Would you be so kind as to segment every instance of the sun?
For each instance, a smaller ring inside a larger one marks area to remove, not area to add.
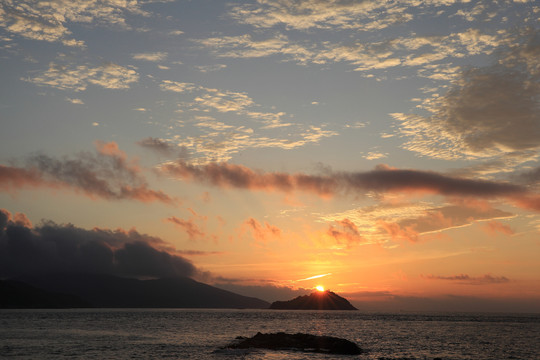
[[[319,285],[315,287],[317,291],[322,292],[326,291],[325,290],[323,286],[321,285]]]

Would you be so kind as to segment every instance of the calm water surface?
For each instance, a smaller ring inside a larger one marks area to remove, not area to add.
[[[0,358],[27,359],[158,359],[163,358],[182,359],[341,359],[540,359],[540,315],[460,314],[367,314],[359,312],[309,311],[154,309],[78,309],[74,310],[0,310]],[[343,356],[263,350],[249,351],[219,349],[238,336],[252,336],[258,332],[300,332],[341,337],[354,341],[368,352],[357,356]]]

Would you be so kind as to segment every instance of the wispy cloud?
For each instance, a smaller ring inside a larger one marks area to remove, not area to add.
[[[30,82],[40,86],[48,86],[63,90],[84,91],[91,84],[97,85],[109,89],[128,89],[131,84],[139,81],[139,75],[135,70],[112,63],[107,63],[97,67],[90,67],[86,65],[72,66],[61,65],[54,63],[49,63],[49,69],[39,75],[34,77],[22,78],[21,80]]]
[[[294,281],[296,282],[307,281],[317,279],[328,276],[332,275],[332,273],[328,273],[324,274],[316,275],[309,277],[296,280]]]
[[[342,1],[338,0],[322,1],[305,0],[301,1],[271,1],[258,1],[254,4],[237,5],[231,9],[230,16],[241,22],[260,28],[268,28],[280,25],[284,25],[289,28],[301,30],[307,30],[311,28],[320,28],[324,29],[337,28],[354,28],[358,30],[367,30],[382,29],[392,24],[410,21],[414,17],[401,4],[381,1]]]
[[[206,235],[195,222],[194,219],[183,219],[173,216],[164,220],[173,224],[183,230],[188,236],[190,240],[195,240],[199,238],[204,239]]]
[[[230,36],[225,36],[191,40],[204,47],[210,49],[215,56],[225,58],[257,58],[273,56],[279,56],[288,61],[292,61],[302,65],[309,64],[321,64],[344,63],[349,64],[354,70],[371,73],[381,70],[402,67],[417,68],[421,76],[428,77],[437,80],[452,80],[456,78],[458,66],[450,66],[441,62],[451,59],[471,57],[481,54],[490,54],[500,47],[508,43],[508,37],[506,31],[487,33],[483,30],[470,28],[459,32],[440,35],[423,35],[417,34],[383,39],[370,37],[360,40],[343,42],[337,41],[318,42],[309,37],[304,40],[298,40],[297,35],[293,41],[285,34],[273,34]]]
[[[83,100],[82,100],[78,98],[72,98],[66,97],[66,99],[65,100],[73,104],[77,104],[81,105],[84,104]]]
[[[142,10],[138,1],[132,1],[126,2],[110,0],[105,1],[91,0],[63,0],[52,2],[40,2],[24,0],[17,1],[11,0],[4,0],[0,6],[0,26],[9,32],[29,39],[53,42],[61,42],[67,46],[84,46],[84,42],[71,37],[72,32],[69,27],[73,23],[114,25],[124,29],[130,28],[126,21],[125,13],[144,15],[148,14]]]
[[[511,280],[504,276],[495,276],[488,274],[482,276],[476,277],[465,274],[459,274],[461,275],[445,276],[426,275],[421,277],[430,280],[438,280],[451,281],[467,285],[478,285],[497,284],[501,284],[510,282]]]
[[[179,147],[172,144],[159,138],[147,137],[137,142],[138,145],[142,147],[156,152],[166,156],[172,156],[176,158],[186,159],[190,157],[185,147]]]
[[[148,53],[137,53],[132,55],[132,58],[136,60],[140,60],[153,62],[157,62],[165,60],[167,58],[168,54],[167,52],[152,52]]]
[[[243,92],[210,88],[192,83],[163,80],[159,86],[162,91],[178,93],[182,100],[178,104],[182,112],[188,114],[188,121],[183,121],[182,126],[188,125],[192,127],[193,132],[186,136],[178,135],[169,140],[189,150],[193,157],[200,162],[227,161],[231,159],[232,155],[246,149],[267,148],[294,149],[312,143],[317,143],[326,138],[338,135],[336,131],[329,129],[324,125],[308,125],[286,122],[282,120],[288,115],[281,111],[261,111],[262,105],[256,103],[247,93]],[[290,129],[285,133],[281,131],[282,127]],[[226,121],[216,120],[224,117]],[[234,113],[235,117],[226,116]]]
[[[215,64],[213,65],[200,65],[195,67],[201,72],[204,73],[206,73],[221,70],[226,68],[228,66],[224,64]]]
[[[268,224],[266,221],[262,224],[254,218],[249,218],[242,224],[245,226],[251,231],[255,240],[260,243],[264,244],[271,240],[281,238],[282,234],[282,230],[276,226]]]

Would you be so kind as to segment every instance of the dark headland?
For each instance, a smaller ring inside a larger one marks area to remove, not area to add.
[[[270,309],[289,310],[358,310],[346,299],[330,291],[326,290],[327,291],[318,291],[311,294],[298,297],[288,301],[278,301],[274,302],[270,305]]]
[[[31,276],[13,280],[0,280],[0,308],[84,308],[88,307],[101,308],[236,308],[267,309],[270,304],[258,298],[248,297],[214,287],[185,277],[167,278],[144,280],[125,278],[109,275],[58,273]]]

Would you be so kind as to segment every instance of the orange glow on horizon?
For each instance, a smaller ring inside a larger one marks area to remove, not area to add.
[[[326,291],[325,290],[325,288],[321,285],[319,285],[315,287],[317,291],[322,292]]]

